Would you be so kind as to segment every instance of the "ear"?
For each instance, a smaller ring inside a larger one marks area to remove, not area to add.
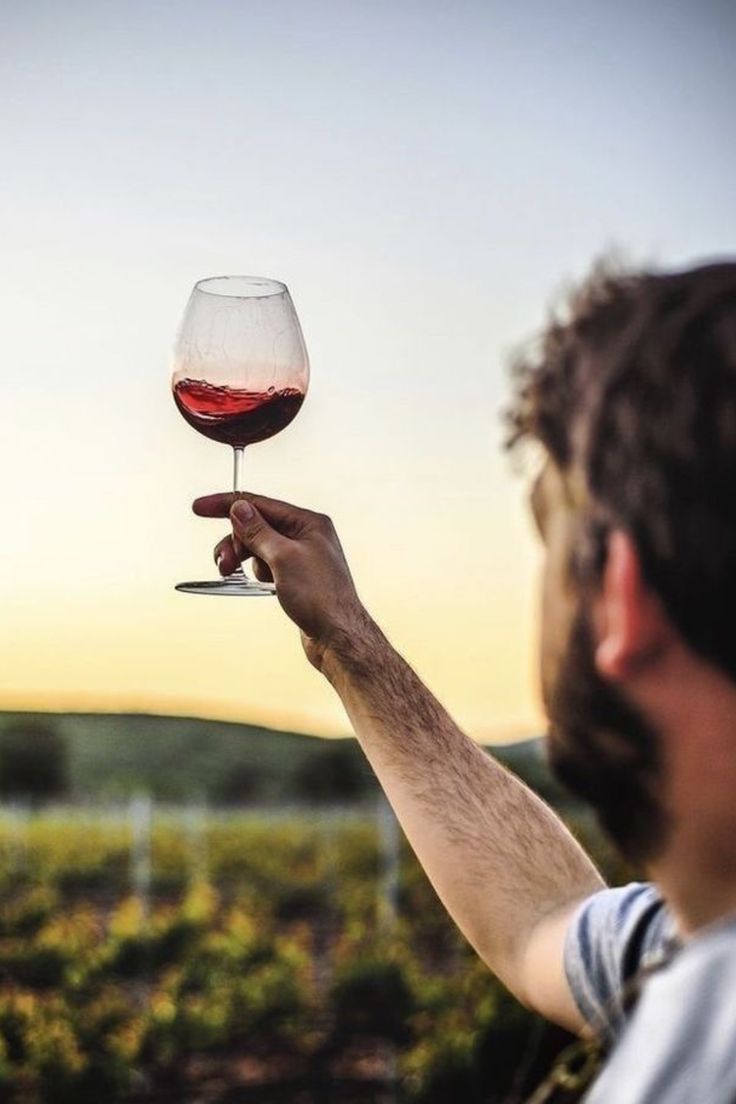
[[[632,538],[623,531],[615,530],[609,535],[606,562],[594,614],[597,639],[595,658],[598,673],[609,681],[620,682],[638,671],[660,653],[667,639],[669,628],[658,599],[647,586],[643,576],[638,552]]]

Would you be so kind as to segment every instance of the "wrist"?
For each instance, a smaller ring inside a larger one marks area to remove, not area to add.
[[[364,680],[377,670],[376,657],[381,650],[390,646],[379,627],[365,610],[361,609],[348,626],[333,629],[324,647],[321,668],[322,672],[335,689],[339,689],[339,684],[348,679]]]

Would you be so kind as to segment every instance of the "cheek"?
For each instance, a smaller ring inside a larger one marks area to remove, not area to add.
[[[540,602],[541,625],[540,630],[540,670],[543,705],[548,706],[551,690],[555,683],[558,671],[565,654],[570,630],[574,617],[576,605],[562,565],[562,557],[555,556],[554,552],[547,557],[542,575]]]
[[[545,569],[541,582],[540,605],[541,622],[540,626],[539,649],[540,677],[542,701],[547,712],[549,708],[550,694],[555,681],[556,672],[559,664],[559,651],[557,645],[557,633],[556,626],[558,618],[557,605],[548,569]]]

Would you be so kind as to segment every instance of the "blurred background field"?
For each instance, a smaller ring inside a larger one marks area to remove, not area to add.
[[[450,921],[414,858],[354,741],[328,741],[236,725],[152,717],[7,715],[0,726],[0,785],[5,801],[0,814],[0,1080],[4,1099],[30,1101],[422,1101],[518,1102],[568,1038],[522,1009],[493,978]],[[547,775],[538,740],[500,750],[516,771],[556,802],[561,796]],[[612,878],[621,876],[585,814],[569,805],[564,811]],[[23,752],[48,769],[24,774]],[[225,784],[232,776],[242,781],[239,793]]]

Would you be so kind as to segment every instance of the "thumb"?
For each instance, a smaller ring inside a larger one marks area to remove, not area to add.
[[[246,499],[240,499],[232,505],[230,516],[235,535],[249,553],[257,555],[270,566],[273,561],[290,541],[272,528],[255,507]]]

